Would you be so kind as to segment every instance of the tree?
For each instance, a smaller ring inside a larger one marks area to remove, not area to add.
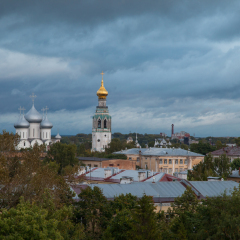
[[[148,147],[154,147],[155,142],[154,141],[150,141],[152,142],[149,142]]]
[[[235,139],[235,142],[238,147],[240,146],[240,137],[239,137]]]
[[[45,191],[49,189],[50,193],[58,207],[60,207],[65,203],[72,204],[72,198],[74,195],[70,190],[69,186],[63,178],[56,173],[56,165],[51,163],[47,164],[42,164],[41,157],[45,147],[36,145],[32,148],[21,152],[15,152],[15,148],[14,145],[18,136],[13,136],[5,132],[0,136],[2,143],[2,152],[0,152],[0,187],[1,185],[0,194],[0,208],[8,208],[15,207],[19,202],[22,195],[26,201],[33,202],[39,200]],[[9,136],[11,137],[9,141]]]
[[[231,169],[233,170],[237,169],[238,171],[240,167],[240,158],[238,158],[234,159],[231,163]]]
[[[219,176],[223,178],[227,178],[230,174],[231,172],[230,165],[231,167],[230,163],[230,159],[225,155],[227,154],[224,154],[222,155],[218,158],[214,158],[214,169],[215,171],[218,175]]]
[[[168,210],[169,216],[173,219],[171,223],[171,230],[174,234],[176,239],[194,239],[195,230],[196,224],[197,226],[198,221],[195,214],[198,206],[199,206],[199,202],[194,192],[191,188],[192,187],[187,187],[187,188],[182,196],[175,199],[173,204],[171,204],[172,208]]]
[[[209,143],[204,143],[201,139],[198,144],[191,144],[190,146],[190,150],[193,152],[199,153],[205,155],[208,153],[212,152],[212,151],[216,150],[215,147],[211,146]]]
[[[157,239],[161,239],[161,235],[159,229],[159,225],[157,219],[157,215],[155,211],[155,207],[151,196],[147,196],[144,194],[142,198],[140,198],[137,202],[137,206],[136,206],[134,211],[133,212],[133,218],[134,222],[132,228],[131,232],[130,230],[131,239],[137,239],[141,240],[150,239],[148,240]]]
[[[79,164],[79,162],[75,155],[76,155],[76,145],[71,144],[69,145],[61,143],[56,143],[51,145],[50,149],[47,154],[44,161],[46,162],[50,162],[55,161],[59,166],[58,174],[65,174],[64,169],[65,167],[70,166],[72,167],[80,165]]]
[[[93,188],[89,187],[88,186],[85,190],[84,188],[79,195],[79,202],[76,204],[75,215],[77,223],[82,221],[85,227],[86,233],[91,239],[97,238],[101,236],[102,232],[106,229],[109,222],[112,216],[112,212],[110,208],[109,207],[106,197],[102,194],[102,192],[98,187],[94,186]]]

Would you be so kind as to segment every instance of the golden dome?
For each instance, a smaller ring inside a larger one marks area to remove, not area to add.
[[[108,95],[108,91],[105,89],[103,79],[102,77],[101,86],[97,92],[97,95],[99,99],[106,99],[107,95]],[[103,74],[104,74],[103,72],[101,73],[102,75],[103,78]]]

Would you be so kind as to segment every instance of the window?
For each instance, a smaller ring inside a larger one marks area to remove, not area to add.
[[[172,168],[169,168],[168,171],[169,174],[172,174]]]
[[[89,167],[91,167],[91,164],[88,164]]]
[[[33,138],[35,134],[35,129],[33,129]]]
[[[46,139],[47,137],[47,131],[46,133]]]
[[[147,160],[147,158],[144,159]]]
[[[175,162],[175,164],[178,164],[178,159],[176,159]]]
[[[94,165],[94,167],[98,167],[98,165]]]
[[[107,128],[107,120],[105,118],[104,123],[104,128]]]
[[[109,164],[109,166],[114,166],[114,164]]]
[[[24,137],[24,131],[23,133],[23,139]]]
[[[163,171],[165,173],[167,173],[167,168],[164,168]]]
[[[180,172],[184,171],[182,170],[184,169],[180,168]]]
[[[117,164],[117,166],[120,166],[120,164]]]
[[[129,156],[129,160],[132,160],[131,156],[130,158]]]
[[[169,164],[172,164],[172,159],[169,159]]]
[[[188,161],[186,160],[184,160],[184,164],[187,165],[188,163]]]
[[[175,172],[178,172],[178,168],[175,168]]]
[[[159,163],[162,164],[162,159],[160,159]]]
[[[139,162],[139,157],[137,157],[137,161]]]
[[[180,160],[180,164],[183,164],[183,160],[181,158]]]
[[[148,166],[145,162],[145,169],[148,169]]]
[[[99,118],[98,123],[98,128],[101,128],[101,120]]]
[[[164,164],[167,164],[167,159],[164,159]]]
[[[20,133],[20,139],[21,137],[21,131]]]
[[[26,145],[24,140],[24,147]]]

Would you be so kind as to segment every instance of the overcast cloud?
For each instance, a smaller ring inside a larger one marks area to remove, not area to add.
[[[105,71],[104,80],[105,86],[109,93],[107,101],[112,118],[112,132],[128,133],[137,131],[141,133],[170,133],[171,124],[175,123],[175,131],[186,131],[197,136],[240,136],[240,5],[239,1],[214,0],[210,1],[174,0],[157,1],[135,0],[70,1],[62,0],[44,0],[40,1],[24,0],[18,1],[14,0],[0,1],[0,128],[15,132],[13,125],[19,115],[18,110],[20,105],[29,110],[32,104],[29,96],[33,91],[37,96],[35,105],[39,112],[44,105],[49,107],[49,119],[54,125],[52,132],[63,134],[91,133],[92,123],[90,117],[94,114],[97,103],[96,92],[100,86],[101,72]]]

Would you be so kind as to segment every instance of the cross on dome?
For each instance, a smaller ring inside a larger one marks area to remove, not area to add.
[[[27,110],[23,107],[22,110],[24,115],[24,111]]]
[[[38,96],[34,95],[34,94],[33,92],[31,96],[30,94],[30,98],[32,99],[33,105],[34,103],[34,99]]]
[[[45,108],[42,108],[41,110],[43,113],[43,117],[44,115]]]
[[[102,70],[102,73],[99,73],[102,75],[102,79],[103,81],[103,76],[104,74]]]
[[[46,105],[45,112],[46,110],[46,116],[47,114],[47,110],[49,110],[49,109]]]
[[[17,109],[20,111],[20,115],[21,115],[22,107],[21,109],[21,105],[20,108]]]

